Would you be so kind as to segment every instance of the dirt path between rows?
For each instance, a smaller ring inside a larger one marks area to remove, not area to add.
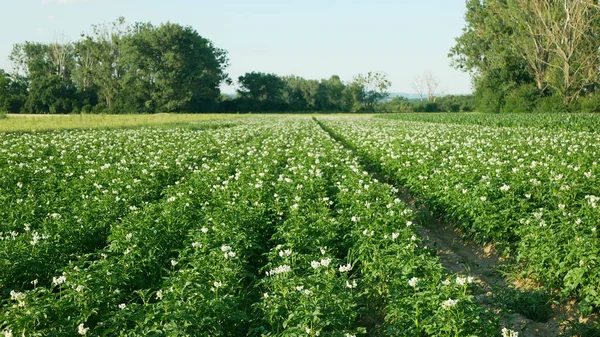
[[[573,300],[566,303],[550,303],[550,296],[542,292],[540,287],[525,279],[508,279],[503,276],[502,269],[511,269],[492,245],[484,246],[464,240],[465,236],[450,224],[435,217],[427,207],[419,204],[418,200],[392,178],[384,174],[378,169],[376,164],[359,155],[355,149],[343,139],[338,137],[316,119],[314,119],[333,139],[355,153],[360,159],[362,166],[377,179],[395,186],[400,190],[397,196],[414,210],[419,220],[419,232],[425,246],[436,251],[441,263],[448,272],[461,274],[474,277],[476,281],[474,289],[475,301],[481,306],[497,314],[502,326],[517,332],[520,337],[587,336],[600,336],[600,332],[592,328],[586,333],[584,328],[581,332],[570,329],[578,324],[592,324],[598,317],[581,317],[577,311],[577,305]],[[529,313],[528,317],[520,312]]]
[[[492,245],[483,246],[464,240],[465,236],[453,226],[433,216],[432,212],[425,206],[417,206],[418,201],[404,189],[396,184],[388,176],[381,176],[380,172],[372,171],[371,173],[383,180],[401,189],[398,197],[415,211],[419,220],[419,233],[425,246],[436,251],[441,263],[448,272],[461,274],[474,277],[476,285],[473,290],[476,303],[498,315],[502,326],[512,330],[518,332],[520,337],[586,336],[589,334],[580,334],[571,329],[574,323],[584,324],[593,322],[597,317],[581,317],[577,311],[577,305],[574,300],[567,303],[548,303],[540,302],[528,303],[527,299],[539,294],[541,287],[534,285],[531,281],[524,279],[507,279],[503,276],[501,271],[505,265],[505,259],[501,257]],[[532,311],[531,318],[506,307],[507,302],[514,302],[513,306],[528,308],[537,305]],[[599,336],[592,329],[591,336]]]
[[[521,314],[507,312],[504,306],[502,295],[523,291],[528,291],[527,286],[521,282],[509,282],[501,275],[498,269],[504,261],[498,255],[495,249],[490,245],[484,247],[471,243],[465,242],[462,235],[452,226],[432,217],[428,209],[415,209],[413,200],[408,198],[406,194],[402,196],[405,202],[412,206],[415,211],[425,214],[425,220],[421,220],[420,234],[426,245],[436,251],[442,265],[450,272],[473,276],[476,280],[477,285],[474,290],[475,300],[478,304],[499,315],[501,325],[515,331],[519,332],[519,336],[530,337],[559,336],[564,333],[563,315],[565,308],[557,307],[553,309],[552,317],[545,322],[537,322]]]

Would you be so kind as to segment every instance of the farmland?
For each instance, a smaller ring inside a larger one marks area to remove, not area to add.
[[[410,120],[353,116],[263,116],[197,121],[191,127],[181,122],[167,126],[0,134],[0,276],[1,302],[0,331],[6,336],[116,336],[511,336],[511,330],[527,334],[527,327],[506,319],[519,305],[503,307],[497,297],[487,306],[481,299],[481,274],[449,270],[422,233],[429,225],[418,206],[422,205],[477,245],[492,245],[505,262],[503,272],[525,279],[543,294],[557,304],[576,300],[578,316],[593,317],[600,307],[600,247],[597,234],[600,188],[596,182],[600,135],[585,128],[580,120],[561,128],[557,115],[550,123],[520,122],[517,115],[510,127],[456,120],[457,116],[428,123],[411,114]],[[568,322],[552,333],[576,334],[576,329]]]

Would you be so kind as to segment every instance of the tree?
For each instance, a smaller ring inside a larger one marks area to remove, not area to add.
[[[13,77],[2,69],[0,69],[0,113],[6,113],[4,112],[15,113],[20,112],[27,98],[27,85],[26,80],[22,77]]]
[[[595,1],[589,0],[567,1],[537,0],[530,1],[527,5],[534,18],[539,36],[549,42],[551,46],[551,59],[547,63],[553,70],[553,74],[547,83],[563,96],[564,103],[568,105],[576,99],[587,86],[597,81],[600,64],[598,49],[600,42],[599,28],[600,12]]]
[[[94,42],[91,38],[85,38],[74,43],[74,62],[75,64],[73,72],[73,82],[80,88],[82,92],[87,92],[94,84],[94,67],[98,66],[99,61],[94,56],[96,46]]]
[[[411,112],[412,110],[412,106],[408,99],[408,98],[400,96],[396,96],[389,100],[389,101],[382,104],[381,109],[382,111],[387,112]]]
[[[0,81],[3,84],[0,84],[0,111],[12,113],[20,113],[27,99],[28,93],[28,86],[26,78],[22,76],[11,76],[7,73],[1,74],[4,71],[0,70]]]
[[[27,84],[27,96],[23,109],[28,112],[39,113],[70,112],[77,103],[76,97],[73,93],[74,87],[71,80],[72,50],[70,44],[61,44],[57,42],[49,44],[30,42],[14,45],[10,58],[13,63],[13,68],[18,70],[13,75],[14,79],[23,78]],[[22,86],[18,81],[14,81],[12,88],[13,98],[22,97]],[[18,101],[13,101],[12,105],[13,110]]]
[[[544,94],[548,85],[547,80],[547,71],[549,67],[552,47],[552,41],[544,34],[541,22],[537,20],[535,12],[536,1],[511,0],[507,0],[506,14],[514,27],[511,42],[510,47],[513,48],[518,55],[522,56],[529,66],[533,76],[536,82],[536,86],[540,95]]]
[[[421,103],[423,101],[425,86],[425,81],[423,77],[418,75],[412,79],[410,84],[412,89],[419,95]]]
[[[50,59],[49,45],[27,41],[23,43],[14,45],[9,59],[12,63],[12,66],[15,71],[13,76],[23,76],[29,79],[47,76],[53,73],[53,66]]]
[[[428,96],[428,102],[435,102],[437,97],[436,94],[437,90],[439,86],[439,80],[434,74],[430,72],[426,72],[424,75],[424,80],[427,88]]]
[[[319,85],[315,104],[318,111],[345,111],[344,102],[344,91],[346,86],[337,75],[333,75],[328,79],[321,80]]]
[[[74,55],[73,44],[67,41],[65,37],[61,35],[57,37],[53,43],[49,44],[49,56],[51,65],[53,69],[53,73],[66,79],[70,79],[74,66]]]
[[[287,76],[282,78],[285,84],[283,92],[283,99],[288,106],[288,109],[292,111],[315,111],[317,108],[317,97],[319,93],[320,83],[316,80],[309,80],[296,76]]]
[[[120,82],[123,75],[122,52],[122,40],[127,36],[131,34],[131,29],[126,23],[124,17],[119,17],[116,21],[110,24],[92,25],[92,34],[88,35],[82,34],[83,41],[80,42],[78,48],[78,66],[80,69],[77,76],[80,82],[81,87],[86,89],[93,85],[97,86],[98,96],[106,108],[111,109],[114,102],[121,89]]]
[[[162,24],[158,27],[148,23],[139,23],[134,26],[131,35],[123,40],[122,63],[124,68],[123,85],[126,95],[122,95],[121,100],[125,106],[138,105],[145,111],[151,112],[214,111],[220,98],[220,84],[228,79],[225,69],[228,61],[225,51],[217,48],[208,40],[199,35],[193,28],[170,23]]]
[[[75,88],[70,80],[55,74],[38,78],[30,84],[28,96],[24,108],[27,112],[36,113],[68,113],[72,111],[75,98]]]
[[[10,75],[7,73],[2,69],[0,69],[0,113],[4,113],[8,112],[8,102],[10,98],[10,93],[9,91],[11,79],[10,80]]]
[[[239,77],[238,82],[240,86],[238,93],[246,104],[246,109],[257,111],[274,111],[281,110],[283,102],[283,91],[285,87],[285,83],[280,77],[275,74],[268,74],[260,72],[251,72]]]
[[[343,111],[354,112],[359,112],[365,110],[365,92],[364,88],[359,81],[356,80],[349,83],[344,87],[343,96]]]
[[[449,56],[452,64],[455,68],[469,73],[475,77],[485,77],[490,70],[501,68],[515,56],[515,51],[509,47],[513,29],[504,12],[504,0],[467,0],[465,17],[466,25],[463,29],[463,34],[456,39],[456,44],[450,49]]]
[[[354,79],[351,85],[361,91],[359,95],[354,95],[355,99],[362,105],[363,109],[370,111],[374,110],[376,105],[390,95],[386,90],[391,86],[391,82],[387,78],[385,74],[377,72],[369,72],[366,76],[361,74],[357,75]]]
[[[523,85],[534,81],[528,64],[517,49],[511,46],[514,38],[514,25],[511,18],[506,13],[506,4],[504,0],[467,0],[465,17],[466,25],[463,29],[463,34],[456,39],[456,45],[451,48],[449,55],[453,66],[457,69],[470,73],[472,78],[478,110],[485,112],[497,113],[503,111],[506,96],[513,90]]]
[[[512,97],[527,93],[526,97],[530,97],[529,83],[534,83],[540,97],[559,95],[562,99],[564,105],[570,105],[578,99],[582,92],[589,93],[595,90],[598,83],[598,70],[600,66],[598,47],[600,43],[600,8],[595,0],[562,1],[550,0],[468,0],[466,18],[467,24],[457,42],[449,54],[455,67],[472,73],[476,90],[488,87],[486,83],[493,83],[499,89],[485,90],[475,96],[489,102],[495,101],[501,103],[508,94]],[[508,74],[504,69],[511,69],[515,72]],[[496,76],[491,81],[488,76]]]

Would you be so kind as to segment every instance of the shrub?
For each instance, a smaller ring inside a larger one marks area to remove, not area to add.
[[[507,113],[529,113],[534,111],[536,107],[538,101],[540,97],[539,93],[536,87],[532,84],[524,84],[509,92],[505,99],[505,103],[502,109],[502,112]]]
[[[577,103],[578,105],[578,111],[586,113],[595,113],[600,112],[600,95],[596,94],[593,94],[588,96],[580,97]]]
[[[536,107],[534,110],[535,113],[561,113],[568,112],[568,107],[564,103],[562,99],[559,95],[555,94],[550,96],[546,96],[539,99]]]

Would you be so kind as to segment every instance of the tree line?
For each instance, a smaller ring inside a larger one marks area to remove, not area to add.
[[[444,96],[439,96],[434,99],[409,99],[405,97],[397,96],[385,101],[378,106],[378,112],[385,113],[391,113],[440,112],[471,112],[475,111],[477,107],[474,95],[442,95]]]
[[[477,109],[484,112],[527,112],[580,111],[595,112],[600,111],[599,79],[600,59],[600,8],[595,0],[562,1],[550,0],[467,0],[466,26],[449,54],[455,67],[468,72],[472,75]]]
[[[217,47],[209,40],[201,36],[193,28],[171,23],[156,25],[138,22],[130,26],[122,17],[111,23],[93,25],[90,34],[82,34],[77,42],[66,42],[59,39],[51,43],[27,42],[15,44],[9,58],[13,67],[10,71],[0,70],[0,112],[24,113],[147,113],[170,112],[212,112],[371,111],[388,96],[387,90],[391,84],[383,73],[374,73],[356,75],[351,82],[344,82],[336,75],[320,80],[305,79],[297,76],[281,76],[259,72],[249,72],[237,79],[240,88],[234,97],[220,93],[221,83],[233,83],[226,71],[229,61],[226,51]]]
[[[92,26],[92,34],[82,34],[81,39],[74,43],[56,42],[47,44],[35,42],[25,42],[14,46],[10,58],[13,68],[10,74],[4,71],[0,72],[0,109],[11,112],[48,113],[85,112],[154,112],[209,111],[214,109],[214,104],[220,97],[219,84],[228,78],[225,69],[228,61],[226,52],[214,46],[212,42],[202,37],[192,28],[170,23],[155,26],[149,23],[139,23],[129,26],[122,17],[112,23]]]
[[[360,74],[356,76],[348,83],[343,82],[338,75],[334,75],[327,79],[316,80],[299,77],[294,75],[281,77],[275,74],[267,74],[259,72],[251,72],[239,77],[238,82],[240,88],[237,92],[237,96],[225,99],[222,103],[222,110],[231,112],[236,111],[247,112],[370,112],[378,110],[380,104],[390,95],[387,91],[391,83],[383,73],[370,72],[366,75]]]

